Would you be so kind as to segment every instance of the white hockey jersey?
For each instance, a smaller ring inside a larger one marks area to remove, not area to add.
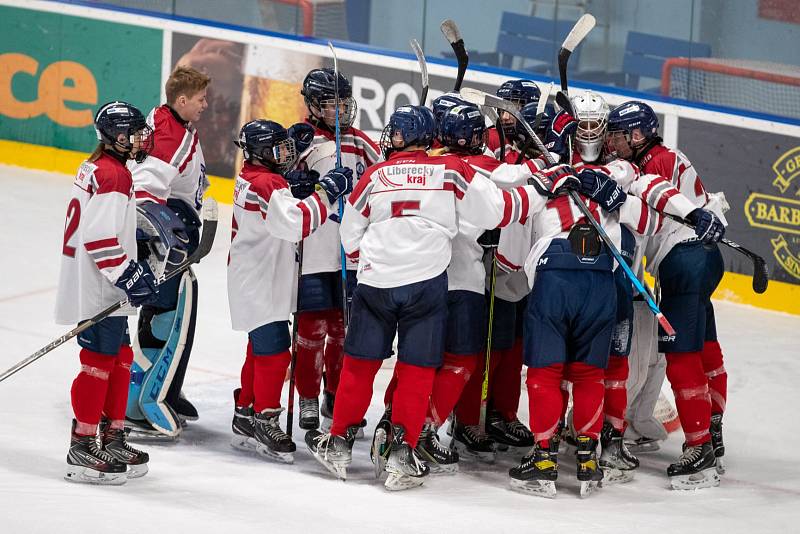
[[[482,230],[501,227],[517,221],[524,221],[533,206],[544,205],[544,200],[531,185],[502,191],[463,161],[453,156],[429,156],[423,151],[393,153],[387,161],[367,169],[350,195],[341,229],[344,249],[350,255],[359,254],[358,282],[381,288],[396,287],[430,279],[444,272],[451,260],[452,240],[457,234],[460,219]],[[526,166],[528,174],[534,175],[530,168]]]
[[[123,164],[112,156],[104,153],[95,162],[85,161],[80,167],[71,190],[71,198],[67,208],[55,318],[58,324],[74,324],[92,317],[106,308],[126,298],[126,293],[113,285],[131,261],[137,259],[136,233],[136,211],[131,174]],[[135,310],[129,305],[112,315],[135,315]]]
[[[335,272],[341,270],[341,258],[339,224],[332,221],[304,240],[304,260],[303,271],[305,275],[323,272]],[[354,184],[363,175],[366,169],[382,160],[378,147],[368,136],[358,129],[351,127],[341,133],[341,151],[342,165],[352,170]],[[331,143],[335,143],[335,135],[329,131],[317,128],[311,145],[299,158],[298,166],[317,171],[322,177],[336,166],[335,154],[326,150]],[[322,195],[322,200],[329,212],[335,214],[338,210],[338,202],[332,205],[328,202],[327,195]],[[356,269],[357,263],[349,259],[347,269]],[[320,157],[323,152],[326,157]]]
[[[152,110],[146,120],[153,130],[154,144],[149,156],[143,163],[130,162],[130,166],[135,186],[137,202],[152,201],[165,204],[167,199],[172,198],[182,200],[199,214],[202,206],[203,196],[209,185],[202,151],[196,129],[189,123],[184,123],[166,104]]]
[[[228,262],[228,296],[233,330],[249,332],[260,326],[276,321],[287,320],[296,306],[297,278],[296,243],[307,237],[327,220],[328,212],[325,204],[317,193],[301,201],[293,197],[284,178],[261,166],[245,163],[235,183],[231,246]]]

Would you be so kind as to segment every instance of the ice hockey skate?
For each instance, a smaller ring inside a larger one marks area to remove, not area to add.
[[[577,445],[576,453],[577,469],[577,477],[580,482],[580,494],[581,498],[587,497],[593,493],[598,489],[603,478],[603,472],[599,467],[596,453],[597,441],[588,437],[580,434],[576,439]]]
[[[71,443],[67,458],[67,469],[64,476],[67,481],[101,485],[121,485],[126,483],[127,479],[126,473],[127,469],[125,464],[117,461],[111,454],[101,449],[96,436],[92,435],[79,435],[75,433],[76,422],[73,418],[71,437]]]
[[[299,427],[304,430],[311,430],[319,428],[320,424],[319,407],[320,409],[319,400],[317,397],[308,398],[300,397],[299,400],[300,415],[299,420]]]
[[[683,453],[677,461],[669,466],[667,471],[672,489],[681,490],[692,490],[719,486],[720,478],[716,468],[716,459],[711,442],[707,441],[701,445],[691,446],[684,445]]]
[[[603,484],[609,484],[626,483],[632,481],[634,477],[634,473],[639,464],[638,459],[627,451],[622,438],[622,433],[615,429],[609,422],[604,423],[601,435],[601,445],[602,451],[600,456],[599,463],[604,475],[603,480]]]
[[[281,409],[274,410],[264,410],[262,413],[254,414],[254,435],[256,442],[256,452],[267,458],[290,464],[294,462],[294,453],[296,450],[296,446],[290,437],[280,428],[279,419]]]
[[[415,449],[418,456],[422,458],[430,469],[431,474],[454,474],[458,472],[458,463],[459,457],[457,451],[444,446],[440,443],[436,428],[430,421],[423,426],[418,443]]]
[[[558,476],[558,442],[552,440],[548,443],[536,444],[522,460],[519,466],[513,467],[509,471],[511,489],[518,492],[546,498],[555,498],[556,494],[555,480]]]
[[[127,465],[127,479],[141,478],[148,473],[149,453],[133,448],[127,441],[127,436],[123,428],[113,429],[108,426],[108,423],[106,419],[102,420],[99,428],[101,442],[104,450],[120,463]]]
[[[718,474],[725,474],[725,468],[723,459],[725,452],[722,431],[722,413],[716,413],[711,415],[710,432],[712,445],[716,459],[716,469]]]
[[[401,491],[422,485],[424,478],[429,474],[430,470],[426,464],[419,456],[415,449],[405,442],[405,429],[399,425],[393,425],[392,430],[393,436],[390,453],[385,469],[389,475],[384,485],[389,491]]]
[[[534,436],[525,425],[517,419],[510,421],[505,421],[499,412],[495,410],[490,410],[487,414],[486,427],[487,435],[496,442],[496,447],[498,451],[507,451],[510,447],[514,450],[521,448],[528,449],[534,445]]]
[[[336,395],[324,390],[322,403],[320,406],[320,414],[322,418],[320,429],[324,432],[328,432],[330,430],[333,420],[334,404]],[[364,429],[367,424],[367,420],[363,418],[361,422],[358,426],[353,439],[364,439]]]
[[[345,437],[337,436],[317,430],[312,430],[306,433],[305,440],[308,449],[317,461],[336,477],[346,481],[347,475],[347,469],[352,460],[352,447],[354,440],[354,435],[359,427],[353,426],[347,429]]]
[[[391,414],[391,406],[387,406],[383,415],[376,426],[370,450],[370,458],[374,466],[375,477],[379,479],[385,471],[386,462],[391,448],[392,435]]]
[[[463,425],[455,417],[451,422],[450,431],[447,433],[452,435],[451,448],[455,448],[460,457],[473,459],[485,463],[494,463],[496,459],[496,452],[495,443],[483,430],[479,425]]]

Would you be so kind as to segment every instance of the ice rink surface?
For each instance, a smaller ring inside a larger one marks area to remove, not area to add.
[[[429,478],[421,488],[390,495],[374,478],[366,441],[357,441],[348,482],[335,481],[306,451],[299,428],[294,429],[298,448],[294,465],[281,465],[236,451],[229,446],[232,399],[244,353],[246,335],[230,330],[225,269],[230,233],[230,206],[221,205],[220,223],[214,250],[196,269],[200,288],[198,329],[184,391],[201,413],[175,443],[142,446],[151,454],[149,475],[120,487],[100,487],[72,484],[63,480],[71,414],[68,389],[79,367],[77,344],[72,340],[0,385],[0,533],[143,532],[176,533],[279,532],[512,532],[653,532],[707,533],[800,532],[800,470],[793,431],[796,416],[800,322],[798,317],[718,301],[718,328],[729,375],[729,400],[724,423],[727,472],[719,488],[690,492],[669,491],[664,469],[679,455],[682,437],[675,432],[658,452],[641,455],[642,465],[632,483],[604,488],[586,500],[579,500],[572,455],[562,455],[557,499],[550,501],[509,491],[507,471],[519,458],[502,454],[494,467],[462,461],[457,476]],[[9,367],[69,329],[52,321],[66,208],[72,177],[0,165],[0,255],[0,371]],[[380,370],[369,414],[368,436],[382,411],[382,394],[390,376],[390,366]],[[527,396],[523,394],[519,417],[527,423]]]

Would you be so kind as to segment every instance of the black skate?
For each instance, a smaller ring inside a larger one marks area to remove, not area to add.
[[[549,443],[535,444],[529,453],[523,457],[520,465],[509,470],[511,489],[518,492],[549,498],[555,498],[556,494],[555,480],[558,476],[558,441],[550,439]]]
[[[418,456],[422,458],[429,467],[432,474],[454,474],[458,472],[458,454],[455,450],[445,447],[440,443],[436,428],[432,423],[428,422],[423,427],[415,450]]]
[[[70,448],[66,459],[68,465],[64,477],[67,481],[103,485],[121,485],[126,483],[127,479],[126,473],[127,469],[126,464],[118,462],[111,454],[101,449],[96,436],[82,436],[75,433],[76,422],[73,418],[72,425]]]
[[[533,446],[534,442],[534,436],[527,427],[516,418],[511,421],[505,421],[499,412],[495,410],[490,410],[487,414],[486,427],[486,431],[489,437],[495,441],[497,445],[497,450],[506,451],[510,447],[527,449]]]
[[[300,415],[299,420],[299,427],[304,430],[310,430],[319,428],[320,424],[319,409],[319,400],[317,397],[307,398],[300,397],[299,400]]]
[[[324,432],[328,432],[330,429],[333,421],[333,417],[335,400],[335,394],[331,393],[327,391],[323,391],[323,400],[319,410],[322,417],[321,428]],[[363,418],[355,435],[355,439],[364,439],[364,429],[367,424],[367,420]]]
[[[399,425],[392,425],[393,439],[391,443],[391,451],[386,466],[386,470],[389,475],[384,485],[389,491],[398,491],[420,486],[430,471],[428,467],[415,450],[405,441],[405,429]]]
[[[254,435],[256,442],[256,452],[265,457],[289,464],[293,463],[296,446],[290,437],[280,428],[279,417],[282,409],[272,409],[254,415]]]
[[[599,460],[599,464],[604,474],[603,483],[607,484],[626,483],[632,481],[634,477],[634,470],[639,467],[639,462],[637,458],[628,452],[624,444],[621,432],[615,429],[609,422],[605,422],[603,426],[600,438],[602,452]]]
[[[306,433],[305,440],[308,449],[317,461],[321,464],[330,472],[342,480],[346,480],[347,476],[346,471],[352,460],[352,448],[356,432],[360,427],[355,425],[348,428],[345,437],[337,436],[317,430],[311,430]]]
[[[234,406],[234,416],[232,422],[232,430],[234,435],[231,441],[231,446],[239,450],[247,452],[255,452],[257,447],[257,442],[255,438],[254,421],[254,411],[252,405],[245,407],[239,407],[236,403]],[[237,388],[234,392],[234,397],[235,403],[238,402],[238,397],[241,390]]]
[[[376,426],[370,451],[370,457],[375,469],[375,477],[378,478],[385,472],[385,467],[391,448],[392,435],[391,412],[391,404],[387,405],[384,413]]]
[[[184,421],[195,421],[199,419],[199,416],[197,411],[193,404],[180,392],[178,399],[173,402],[169,403],[171,407],[178,416],[178,417]]]
[[[711,415],[710,429],[711,441],[716,459],[716,469],[718,474],[725,474],[725,468],[723,459],[725,452],[722,431],[722,413],[716,413]]]
[[[119,462],[127,465],[127,479],[144,477],[148,471],[149,454],[130,446],[127,442],[127,436],[124,429],[113,429],[108,426],[108,422],[105,420],[100,423],[100,433],[103,449]]]
[[[643,436],[635,440],[625,440],[624,443],[629,452],[637,454],[653,452],[660,450],[660,440]]]
[[[707,441],[701,445],[693,446],[684,446],[684,451],[680,458],[668,467],[667,473],[670,478],[671,488],[679,490],[691,490],[719,486],[720,480],[716,467],[716,459],[711,441]]]
[[[460,457],[471,458],[486,463],[494,463],[496,458],[496,453],[495,442],[483,430],[479,425],[463,425],[455,418],[451,421],[452,437],[453,437],[450,446],[458,451]]]
[[[576,446],[577,477],[580,482],[580,494],[581,498],[585,498],[598,489],[603,478],[603,471],[599,468],[596,451],[597,447],[597,440],[592,439],[587,436],[580,435],[576,437],[577,448]]]

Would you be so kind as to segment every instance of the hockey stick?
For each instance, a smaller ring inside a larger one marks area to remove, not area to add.
[[[416,39],[410,39],[410,45],[416,56],[420,67],[422,88],[422,92],[420,98],[419,105],[424,106],[426,105],[426,101],[429,88],[429,82],[426,59],[420,46]]]
[[[210,198],[205,201],[203,208],[203,214],[202,235],[197,249],[183,262],[167,274],[161,275],[156,281],[158,286],[181,273],[207,255],[212,247],[217,227],[218,209],[216,201]],[[1,382],[89,328],[95,325],[128,304],[128,300],[124,299],[110,306],[40,349],[4,372],[0,376]]]
[[[723,237],[720,241],[725,245],[733,249],[749,258],[753,264],[753,268],[752,287],[755,293],[760,294],[764,293],[768,289],[769,273],[764,258],[733,241]],[[694,230],[695,226],[685,219],[666,213],[660,212],[665,216]]]
[[[536,116],[533,128],[534,132],[538,129],[541,123],[547,103],[555,83],[551,82],[546,87],[545,92],[541,93],[539,100],[537,103]],[[528,139],[523,146],[516,161],[517,165],[521,164],[523,159],[533,143],[533,139]]]
[[[562,91],[566,93],[568,90],[567,68],[569,59],[574,50],[583,40],[594,27],[596,23],[595,17],[588,13],[581,16],[565,39],[559,51],[558,58],[558,66]]]
[[[440,28],[445,37],[450,44],[454,52],[457,62],[458,67],[457,76],[454,86],[453,91],[457,92],[460,90],[469,61],[468,55],[465,49],[465,46],[458,27],[454,21],[450,19],[446,19],[441,23]]]
[[[296,310],[293,317],[292,334],[292,350],[290,364],[290,374],[288,398],[287,404],[286,433],[291,438],[292,434],[295,394],[295,384],[297,355],[298,333],[298,325],[299,309]],[[297,308],[299,308],[300,299],[301,295],[300,288],[303,264],[304,242],[301,240],[298,245],[298,265],[296,303]]]
[[[495,248],[491,248],[491,261],[492,265],[491,269],[490,288],[489,315],[489,319],[485,358],[485,365],[481,390],[481,394],[479,428],[485,429],[485,424],[487,412],[488,394],[492,339],[493,322],[494,318],[495,288],[496,281],[497,265]]]
[[[335,130],[336,152],[336,167],[342,167],[341,146],[340,113],[340,99],[338,89],[338,77],[339,73],[337,56],[333,45],[329,40],[328,45],[333,57],[334,66],[335,110]],[[340,255],[342,286],[342,304],[343,322],[345,333],[347,330],[349,319],[347,305],[347,287],[346,258],[344,248],[340,244]],[[344,197],[340,196],[338,200],[338,213],[341,224],[343,218],[344,208]]]
[[[576,191],[569,191],[570,196],[587,221],[595,228],[607,247],[609,251],[628,277],[636,289],[644,296],[649,307],[666,333],[671,336],[675,334],[675,331],[645,288],[643,283],[639,280],[625,261],[607,233],[594,217]],[[533,140],[538,150],[540,150],[550,166],[556,165],[556,162],[532,128],[522,117],[514,105],[493,95],[475,89],[465,88],[460,92],[463,99],[478,105],[489,105],[506,111],[513,115],[517,120],[521,121],[527,132]]]

